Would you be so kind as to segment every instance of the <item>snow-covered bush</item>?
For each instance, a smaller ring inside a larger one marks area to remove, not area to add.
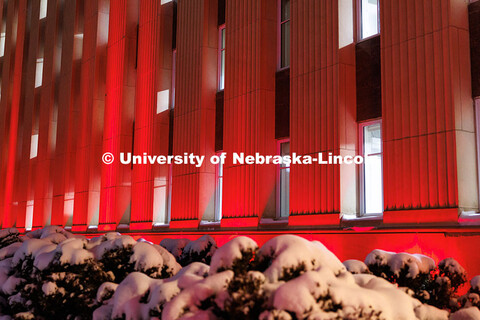
[[[113,272],[115,280],[118,283],[125,279],[128,274],[137,271],[144,273],[153,278],[166,278],[171,276],[177,272],[180,268],[174,257],[163,247],[143,241],[135,241],[131,236],[114,233],[108,233],[106,235],[92,239],[92,250],[99,261],[103,264],[105,269]]]
[[[180,261],[183,252],[185,247],[190,241],[189,239],[174,239],[165,238],[159,243],[163,247],[175,257],[177,261]]]
[[[448,320],[449,312],[424,303],[431,303],[445,290],[450,293],[465,277],[463,269],[453,259],[442,261],[437,268],[425,256],[388,253],[377,251],[371,254],[365,263],[349,259],[343,263],[319,241],[309,241],[293,235],[283,235],[270,239],[260,249],[256,242],[247,237],[236,237],[218,249],[212,238],[207,236],[191,242],[185,241],[184,250],[177,249],[184,245],[176,241],[163,241],[161,246],[116,233],[110,233],[91,239],[71,234],[58,227],[50,227],[31,232],[0,249],[0,320],[5,314],[7,319],[86,319],[102,320],[113,319],[161,319],[165,320],[212,319],[310,320],[314,319],[389,320]],[[480,277],[472,279],[469,294],[456,301],[463,309],[452,314],[451,319],[479,319],[475,297],[479,293]],[[424,290],[430,297],[419,300],[417,291],[398,287],[400,283],[412,284],[420,274],[429,274],[431,278]],[[386,280],[387,275],[368,274],[376,268],[392,273],[395,280],[393,284]],[[195,260],[181,268],[169,250],[186,263],[187,259]]]
[[[210,264],[211,259],[213,255],[217,248],[217,245],[215,241],[210,235],[204,235],[197,240],[188,242],[185,246],[180,257],[179,262],[183,267],[193,262],[201,262],[206,264]]]
[[[6,229],[0,230],[0,249],[4,248],[14,243],[21,242],[21,238],[19,237],[19,233],[17,229],[15,228],[8,228]]]
[[[376,249],[371,252],[365,259],[365,263],[370,271],[375,275],[383,278],[401,287],[408,288],[405,291],[421,301],[442,309],[457,310],[459,306],[457,299],[457,294],[458,288],[466,282],[466,274],[464,269],[457,261],[452,258],[448,258],[439,262],[437,267],[432,259],[421,254],[394,253]]]

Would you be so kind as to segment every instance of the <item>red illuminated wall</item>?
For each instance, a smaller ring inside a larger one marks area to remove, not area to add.
[[[316,157],[320,151],[326,156],[330,152],[337,155],[356,155],[355,92],[355,71],[354,44],[349,45],[340,49],[338,35],[338,18],[339,14],[337,1],[293,1],[292,3],[292,46],[298,50],[292,50],[291,71],[291,149],[301,155],[311,155]],[[305,225],[318,224],[338,224],[340,213],[358,212],[356,198],[346,199],[357,191],[348,185],[355,185],[356,170],[353,166],[313,165],[292,165],[291,174],[290,220],[295,224]]]
[[[176,90],[173,131],[173,154],[193,153],[204,155],[208,158],[214,154],[215,134],[215,97],[217,86],[217,49],[218,45],[217,16],[217,0],[193,0],[191,1],[179,1],[177,11],[177,47]],[[202,167],[198,168],[192,165],[173,166],[171,218],[171,228],[188,227],[196,227],[202,217],[207,216],[213,217],[214,208],[215,168],[208,160]]]
[[[212,233],[222,241],[234,233],[250,234],[260,241],[279,233],[292,232],[327,241],[342,258],[352,256],[355,248],[371,248],[387,241],[392,250],[419,248],[438,256],[461,254],[461,238],[470,245],[479,244],[475,226],[467,228],[457,219],[460,210],[478,210],[474,115],[471,88],[468,7],[465,1],[450,0],[380,1],[380,70],[382,104],[384,196],[385,214],[374,221],[347,221],[344,217],[359,214],[359,167],[348,165],[292,165],[290,177],[290,219],[277,221],[277,168],[273,165],[233,165],[230,156],[224,167],[222,221],[211,226],[200,223],[214,220],[216,175],[209,158],[215,154],[215,129],[223,129],[223,151],[276,155],[275,114],[290,115],[290,141],[291,153],[316,156],[318,152],[355,156],[359,150],[357,114],[356,1],[291,0],[291,70],[283,70],[281,80],[289,76],[290,101],[274,101],[276,96],[278,15],[277,0],[225,0],[226,62],[224,93],[217,95],[219,22],[224,20],[217,0],[181,0],[163,3],[158,0],[48,0],[47,17],[39,19],[40,1],[10,0],[0,7],[6,42],[1,62],[0,127],[0,227],[37,228],[50,224],[65,226],[79,232],[123,231],[156,239]],[[158,155],[193,153],[207,157],[200,169],[192,165],[121,165],[119,152]],[[41,86],[35,87],[36,63],[43,57],[43,77]],[[31,138],[38,133],[38,154],[30,160]],[[113,165],[102,164],[101,155],[109,151],[116,157]],[[216,108],[220,107],[223,94],[223,126],[215,122]],[[371,233],[343,230],[352,226],[374,228]],[[440,235],[450,227],[460,239]],[[289,112],[276,112],[277,105],[290,107]],[[442,227],[425,229],[428,223],[442,223]],[[447,248],[434,250],[435,242]]]
[[[438,3],[434,1],[404,2],[380,1],[381,31],[382,89],[382,110],[384,149],[384,186],[385,220],[395,222],[416,221],[456,221],[459,209],[474,210],[478,207],[476,182],[472,177],[476,176],[474,111],[472,101],[469,57],[468,6],[460,1],[449,0]]]

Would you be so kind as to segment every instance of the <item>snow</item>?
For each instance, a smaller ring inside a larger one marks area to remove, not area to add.
[[[472,289],[476,291],[480,291],[480,275],[476,275],[478,276],[473,277],[470,282],[471,286]]]
[[[207,235],[203,235],[203,236],[196,240],[188,242],[183,250],[181,258],[188,261],[188,257],[194,255],[198,255],[208,249],[210,249],[204,257],[208,260],[213,254],[216,251],[217,247],[215,240],[211,236]]]
[[[366,256],[365,263],[367,266],[372,265],[384,266],[388,265],[393,273],[397,276],[399,276],[400,272],[404,267],[408,269],[407,277],[414,279],[421,273],[428,273],[435,268],[435,264],[434,260],[426,256],[419,254],[395,253],[376,249]]]
[[[166,238],[161,241],[160,245],[166,249],[168,251],[178,260],[181,256],[185,247],[190,241],[189,239],[172,239]]]
[[[50,281],[45,283],[42,286],[42,290],[43,292],[46,296],[55,294],[58,290],[58,288],[56,284]]]
[[[19,249],[22,244],[21,242],[16,242],[0,249],[0,260],[4,260],[6,258],[12,257],[17,250]]]
[[[138,243],[129,235],[122,235],[115,233],[107,233],[104,238],[97,239],[94,243],[90,242],[89,246],[93,252],[95,257],[95,259],[99,260],[103,257],[105,253],[113,250],[117,250],[121,248],[125,248],[129,246],[133,246]]]
[[[229,282],[233,277],[233,272],[229,270],[212,275],[183,290],[168,303],[164,307],[162,315],[162,320],[167,320],[192,317],[192,316],[199,317],[196,313],[199,309],[201,302],[215,295],[226,288]]]
[[[13,256],[12,264],[16,265],[21,261],[25,260],[26,256],[30,256],[30,255],[34,258],[44,252],[49,252],[55,250],[56,245],[51,243],[49,240],[32,238],[25,241],[22,244]]]
[[[297,268],[303,264],[306,271],[316,269],[322,266],[329,268],[335,273],[339,273],[346,270],[345,266],[341,263],[339,259],[322,244],[317,241],[309,241],[300,237],[292,235],[282,235],[271,239],[264,244],[258,253],[259,260],[272,259],[270,266],[266,269],[264,273],[268,281],[273,282],[280,280],[284,276],[285,268]]]
[[[75,265],[92,262],[106,257],[105,252],[127,248],[129,262],[135,271],[129,274],[119,283],[109,282],[99,283],[92,293],[91,300],[94,306],[93,319],[97,320],[121,318],[126,319],[216,319],[212,306],[222,310],[240,295],[249,293],[243,288],[237,288],[247,282],[250,287],[254,283],[255,288],[265,299],[265,309],[258,318],[263,320],[294,319],[357,319],[361,314],[365,318],[389,320],[448,320],[448,312],[422,303],[395,285],[380,277],[369,274],[368,265],[388,266],[395,274],[406,268],[409,277],[414,278],[435,268],[435,261],[423,255],[373,250],[364,261],[348,260],[342,262],[320,242],[307,240],[298,236],[284,235],[270,239],[260,249],[254,240],[241,236],[234,238],[218,249],[213,238],[205,235],[194,241],[165,239],[159,245],[113,232],[89,240],[84,237],[78,237],[57,227],[50,227],[30,232],[12,244],[0,249],[0,304],[25,305],[33,301],[21,295],[33,288],[43,291],[43,296],[64,295],[63,299],[68,299],[70,292],[66,292],[62,282],[73,278],[74,274],[57,268],[62,265]],[[467,308],[480,302],[479,294],[470,292],[461,298],[466,308],[451,315],[452,320],[480,319],[480,311],[476,308]],[[192,262],[182,268],[175,259],[194,254],[206,255],[211,255],[211,266],[201,262]],[[449,273],[465,273],[464,269],[454,259],[446,259],[441,262]],[[236,260],[250,258],[252,252],[253,262],[247,269],[234,268]],[[23,279],[19,277],[33,261],[35,267],[31,277],[40,280],[34,284],[28,276]],[[34,311],[15,314],[15,318],[38,318]],[[471,279],[472,290],[480,290],[480,275]],[[436,281],[440,284],[450,281],[447,277],[437,277]],[[248,313],[250,307],[247,303],[240,311]],[[164,271],[173,276],[161,280]],[[0,233],[8,235],[16,230]]]
[[[164,265],[169,269],[167,270],[175,274],[181,269],[180,265],[176,262],[174,258],[167,250],[160,246],[156,245],[152,245],[146,242],[137,242],[133,247],[133,253],[130,259],[130,263],[134,264],[135,270],[140,271],[146,271],[153,268],[159,268],[159,273]],[[160,276],[160,274],[155,275]]]
[[[163,280],[155,280],[142,273],[137,272],[133,272],[126,277],[118,286],[112,298],[113,302],[112,314],[111,318],[121,318],[124,316],[124,320],[134,319],[138,319],[137,314],[140,314],[140,304],[139,302],[141,298],[149,289],[152,282],[160,282]]]
[[[97,303],[102,303],[109,302],[106,300],[111,300],[108,297],[112,295],[116,290],[118,286],[118,284],[111,282],[104,282],[99,288],[97,292],[96,299]]]
[[[440,263],[446,271],[452,274],[455,273],[464,275],[466,272],[465,270],[455,259],[451,258],[447,258],[443,260]]]
[[[352,260],[347,260],[343,262],[343,263],[347,270],[348,271],[353,274],[360,274],[369,273],[369,270],[367,266],[364,262],[358,260],[350,259]]]
[[[240,236],[233,239],[218,249],[217,249],[212,258],[210,266],[210,274],[214,274],[219,270],[223,270],[230,269],[235,261],[242,258],[244,252],[254,252],[259,248],[256,242],[250,238],[244,236]]]
[[[204,278],[208,276],[210,268],[208,265],[198,262],[193,262],[180,270],[178,273],[166,281],[176,281],[179,288],[184,289],[194,285],[196,283],[203,280]]]
[[[275,291],[273,305],[276,309],[289,311],[295,313],[298,319],[304,319],[309,315],[305,312],[312,313],[321,309],[317,301],[321,297],[326,296],[328,292],[328,285],[320,272],[308,271],[294,280],[289,281],[281,286]]]
[[[480,319],[480,312],[478,308],[474,307],[472,307],[468,308],[462,309],[454,313],[450,316],[450,320],[476,320]]]

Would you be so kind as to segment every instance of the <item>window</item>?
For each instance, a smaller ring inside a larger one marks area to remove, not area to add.
[[[279,49],[279,69],[287,68],[290,64],[290,0],[279,0],[279,39],[278,43]]]
[[[47,5],[48,1],[46,0],[41,0],[40,3],[40,7],[39,18],[40,20],[46,17],[47,15]]]
[[[379,5],[378,0],[359,0],[359,32],[359,38],[360,40],[368,38],[375,35],[379,34],[379,16]]]
[[[360,126],[360,130],[361,152],[364,157],[364,161],[361,172],[361,208],[362,214],[378,214],[383,212],[383,189],[382,166],[382,139],[381,124],[380,120],[376,120],[363,123]]]
[[[167,88],[166,90],[158,91],[157,94],[157,107],[156,114],[159,114],[167,110],[168,110],[169,102],[169,95],[170,97],[169,91]]]
[[[0,32],[0,57],[3,57],[4,56],[5,44],[5,39],[6,35],[3,31],[1,34]]]
[[[26,208],[25,227],[26,231],[28,231],[32,230],[33,222],[34,203],[34,200],[28,200],[26,204]]]
[[[171,95],[171,109],[174,109],[175,103],[175,86],[176,68],[176,49],[174,49],[172,55],[172,81],[171,88],[172,86]]]
[[[33,134],[31,137],[31,142],[30,155],[30,159],[37,157],[38,151],[38,134]]]
[[[280,164],[278,167],[277,192],[277,218],[287,218],[289,215],[289,183],[290,165]],[[290,155],[290,144],[288,140],[278,141],[279,154],[281,157]]]
[[[220,160],[220,162],[219,163],[215,165],[216,171],[216,179],[215,200],[215,218],[214,216],[215,221],[220,221],[222,217],[222,203],[223,181],[223,165]],[[221,152],[217,155],[221,155],[222,152]]]
[[[218,62],[218,91],[220,91],[224,90],[225,76],[225,38],[226,36],[225,25],[223,25],[219,27],[219,41]]]
[[[42,86],[43,70],[43,58],[39,58],[36,62],[35,82],[35,88]]]

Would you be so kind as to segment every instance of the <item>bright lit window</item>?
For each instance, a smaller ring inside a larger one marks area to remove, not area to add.
[[[38,151],[38,134],[33,134],[31,137],[31,142],[30,155],[30,159],[37,157]]]
[[[156,113],[159,114],[167,110],[168,110],[169,102],[169,98],[170,94],[168,89],[164,90],[157,92],[157,108]]]
[[[281,69],[289,67],[290,63],[290,0],[279,0],[280,9],[279,10],[279,38],[280,36],[279,43],[279,68]]]
[[[223,165],[221,162],[218,164],[216,164],[216,179],[215,200],[215,221],[220,221],[222,217],[222,203],[223,181]]]
[[[219,29],[219,41],[218,62],[218,90],[220,91],[224,90],[225,76],[225,40],[226,34],[225,25],[221,25]]]
[[[3,57],[4,56],[5,44],[5,40],[6,34],[4,33],[0,33],[0,57]]]
[[[43,58],[39,58],[38,60],[37,58],[36,64],[35,83],[35,88],[39,87],[42,85],[43,71]]]
[[[360,15],[359,20],[360,40],[368,38],[375,35],[379,33],[379,5],[378,0],[359,0],[359,11]]]
[[[280,164],[278,168],[277,198],[277,210],[279,218],[285,218],[289,216],[289,185],[290,165]],[[279,155],[284,156],[290,155],[290,144],[288,140],[286,141],[279,141]]]
[[[26,204],[26,208],[25,227],[26,231],[28,231],[32,230],[33,222],[34,201],[35,200],[28,200]]]
[[[361,150],[364,157],[364,161],[361,174],[362,210],[362,214],[378,214],[383,212],[383,189],[382,166],[382,141],[381,122],[378,120],[364,123],[360,125]]]
[[[46,17],[47,15],[47,5],[48,1],[46,0],[41,0],[40,3],[40,8],[39,19],[42,19]]]

